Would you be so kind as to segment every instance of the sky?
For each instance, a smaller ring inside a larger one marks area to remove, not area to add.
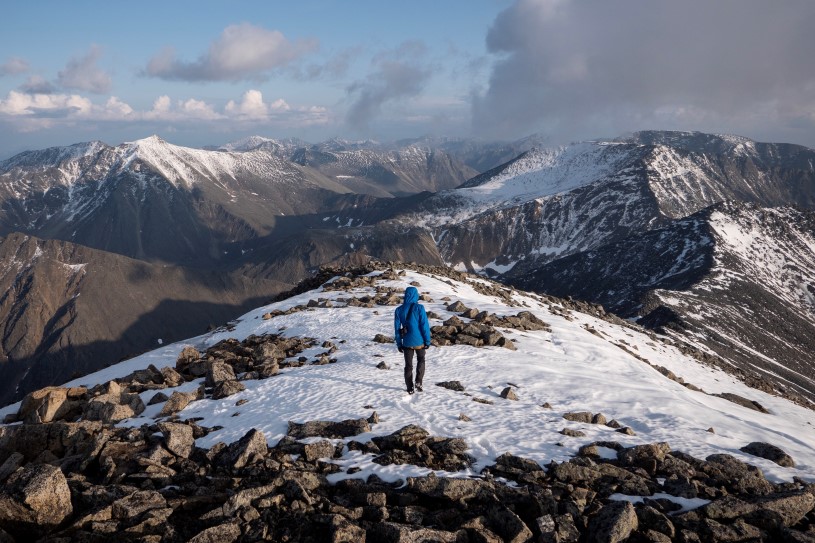
[[[71,2],[66,1],[6,2],[0,22],[0,159],[24,150],[94,140],[115,144],[156,134],[174,143],[191,146],[218,145],[250,135],[318,141],[331,138],[392,140],[426,135],[511,140],[537,133],[554,144],[653,129],[688,130],[738,134],[762,141],[791,142],[815,148],[815,2],[808,0],[687,0],[670,2],[661,0],[414,0],[407,4],[377,0],[223,1]]]

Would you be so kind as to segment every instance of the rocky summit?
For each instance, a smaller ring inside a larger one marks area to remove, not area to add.
[[[704,364],[648,331],[587,304],[529,294],[447,268],[372,263],[360,268],[327,269],[270,305],[257,308],[224,328],[165,347],[60,386],[32,392],[21,402],[0,410],[0,541],[121,541],[496,542],[653,542],[812,541],[815,537],[815,449],[812,412],[779,396],[751,388],[734,377]],[[391,342],[394,309],[408,284],[418,288],[435,332],[423,392],[409,397],[402,388],[401,357]]]

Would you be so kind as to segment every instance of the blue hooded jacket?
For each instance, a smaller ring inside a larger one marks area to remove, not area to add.
[[[419,297],[419,292],[415,287],[411,286],[405,290],[404,299],[404,303],[395,310],[394,317],[395,337],[396,343],[399,348],[405,347],[409,348],[426,347],[430,346],[431,342],[431,334],[426,312],[423,306],[418,303]],[[403,325],[407,330],[407,334],[402,338],[400,334],[400,329]]]

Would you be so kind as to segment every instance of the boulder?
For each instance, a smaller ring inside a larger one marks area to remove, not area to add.
[[[707,457],[705,462],[700,468],[710,477],[717,486],[723,486],[731,492],[748,494],[765,495],[772,492],[772,484],[764,477],[763,473],[759,468],[745,463],[728,454],[715,454]]]
[[[505,387],[500,394],[501,397],[508,400],[512,400],[516,401],[519,399],[512,388],[513,387]]]
[[[795,462],[787,453],[777,446],[761,442],[753,442],[739,449],[744,453],[770,460],[783,467],[795,467]]]
[[[174,391],[163,407],[158,416],[168,416],[180,412],[191,402],[201,398],[197,392],[184,392]]]
[[[332,439],[342,439],[358,435],[362,433],[370,432],[370,425],[366,419],[351,419],[338,422],[330,421],[313,421],[302,423],[289,422],[287,435],[296,439],[302,439],[310,437],[322,437]]]
[[[134,519],[140,515],[150,510],[166,508],[167,503],[164,497],[158,492],[151,490],[145,491],[136,491],[112,503],[111,508],[111,515],[113,519],[122,520]]]
[[[204,529],[188,541],[188,543],[231,543],[237,540],[241,535],[241,528],[234,522],[228,522],[219,525]]]
[[[218,464],[234,469],[239,469],[256,462],[264,458],[268,452],[268,448],[265,436],[261,430],[253,429],[238,441],[233,443],[226,447],[219,457]]]
[[[103,387],[103,393],[93,398],[86,404],[82,415],[84,420],[99,421],[106,423],[113,423],[137,416],[144,411],[145,406],[139,395],[122,390],[121,386],[114,381],[110,381]]]
[[[73,511],[70,490],[65,477],[59,468],[46,464],[25,466],[9,476],[0,491],[0,525],[14,533],[24,535],[23,540],[32,540],[35,538],[27,539],[32,535],[41,535],[61,524]]]
[[[75,420],[81,413],[81,402],[87,395],[87,389],[83,387],[68,388],[58,387],[47,387],[27,394],[23,399],[16,418],[27,424],[47,423],[56,420],[70,419]]]
[[[618,543],[626,540],[638,526],[638,517],[632,504],[627,501],[615,501],[606,505],[595,515],[589,519],[588,529],[589,541],[599,543]]]
[[[458,381],[446,381],[442,382],[436,383],[436,387],[437,386],[448,389],[454,391],[463,392],[466,388]]]
[[[158,424],[158,427],[165,439],[165,445],[168,450],[174,454],[183,458],[189,458],[195,447],[195,442],[193,434],[193,428],[189,425],[177,423],[163,422]]]
[[[563,418],[570,421],[584,423],[591,423],[594,415],[590,412],[570,412],[563,415]]]
[[[246,387],[238,381],[233,379],[229,379],[218,383],[213,390],[212,395],[212,399],[222,399],[237,393],[244,391]]]
[[[214,360],[208,367],[205,379],[205,387],[213,387],[227,380],[236,380],[236,376],[232,366],[221,360]]]

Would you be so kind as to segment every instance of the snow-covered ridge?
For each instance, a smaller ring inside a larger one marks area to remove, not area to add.
[[[808,310],[809,318],[815,319],[815,235],[807,226],[807,220],[799,211],[789,208],[757,208],[753,206],[741,207],[730,206],[711,214],[710,223],[718,239],[718,259],[717,266],[720,271],[713,283],[724,285],[734,276],[745,276],[766,286],[793,306]],[[734,266],[733,257],[738,260],[738,266]],[[722,262],[725,257],[729,262]]]
[[[69,383],[73,385],[100,383],[149,366],[172,366],[185,344],[204,349],[224,339],[274,333],[337,343],[336,363],[284,369],[280,375],[268,379],[243,381],[247,390],[221,400],[196,400],[180,413],[181,418],[200,418],[199,425],[223,427],[196,442],[206,448],[219,441],[234,442],[252,428],[261,429],[272,446],[287,433],[288,421],[333,420],[367,417],[374,408],[381,419],[371,432],[352,439],[364,441],[375,435],[386,435],[408,424],[418,424],[434,435],[464,438],[477,461],[472,470],[453,475],[472,475],[506,451],[546,464],[575,456],[580,446],[596,441],[620,441],[624,446],[665,441],[673,448],[700,458],[716,453],[730,454],[760,467],[771,480],[790,480],[795,476],[815,482],[815,413],[781,399],[750,388],[726,374],[705,366],[633,328],[616,325],[524,293],[513,293],[511,305],[476,286],[484,280],[463,281],[409,270],[404,276],[348,291],[318,289],[251,311],[226,328],[154,351]],[[417,281],[427,309],[441,316],[430,323],[437,324],[451,316],[446,298],[499,315],[511,315],[526,309],[551,325],[551,331],[500,330],[516,345],[516,352],[498,347],[478,348],[462,345],[430,349],[424,392],[414,396],[405,395],[400,356],[393,345],[372,342],[376,333],[393,334],[392,308],[348,307],[347,298],[374,295],[376,286],[401,290]],[[372,456],[348,450],[338,462],[345,471],[331,478],[379,476],[390,482],[429,471],[415,466],[381,466],[371,462]],[[773,443],[795,458],[797,468],[786,468],[738,450],[752,440]],[[600,412],[634,429],[637,435],[627,436],[601,425],[568,423],[561,416],[570,411]],[[709,394],[732,392],[759,402],[771,413],[758,413]],[[264,319],[262,315],[276,309],[284,311],[320,298],[332,305]],[[709,393],[695,392],[665,377],[641,359],[666,368]],[[163,405],[157,404],[122,425],[151,424]],[[435,382],[459,380],[468,392],[464,394],[437,387]],[[511,382],[520,400],[508,401],[497,394]],[[585,432],[585,437],[567,438],[558,432],[566,426]],[[181,385],[178,390],[194,390],[202,383],[195,381]],[[18,407],[0,408],[0,418]],[[325,349],[317,347],[303,355],[310,357]],[[473,402],[473,397],[491,400],[492,404]],[[391,370],[374,369],[383,360]],[[355,475],[345,472],[350,467],[362,468]],[[145,404],[155,391],[143,392]],[[458,417],[463,413],[472,420],[464,423]],[[540,407],[548,401],[551,411]]]

